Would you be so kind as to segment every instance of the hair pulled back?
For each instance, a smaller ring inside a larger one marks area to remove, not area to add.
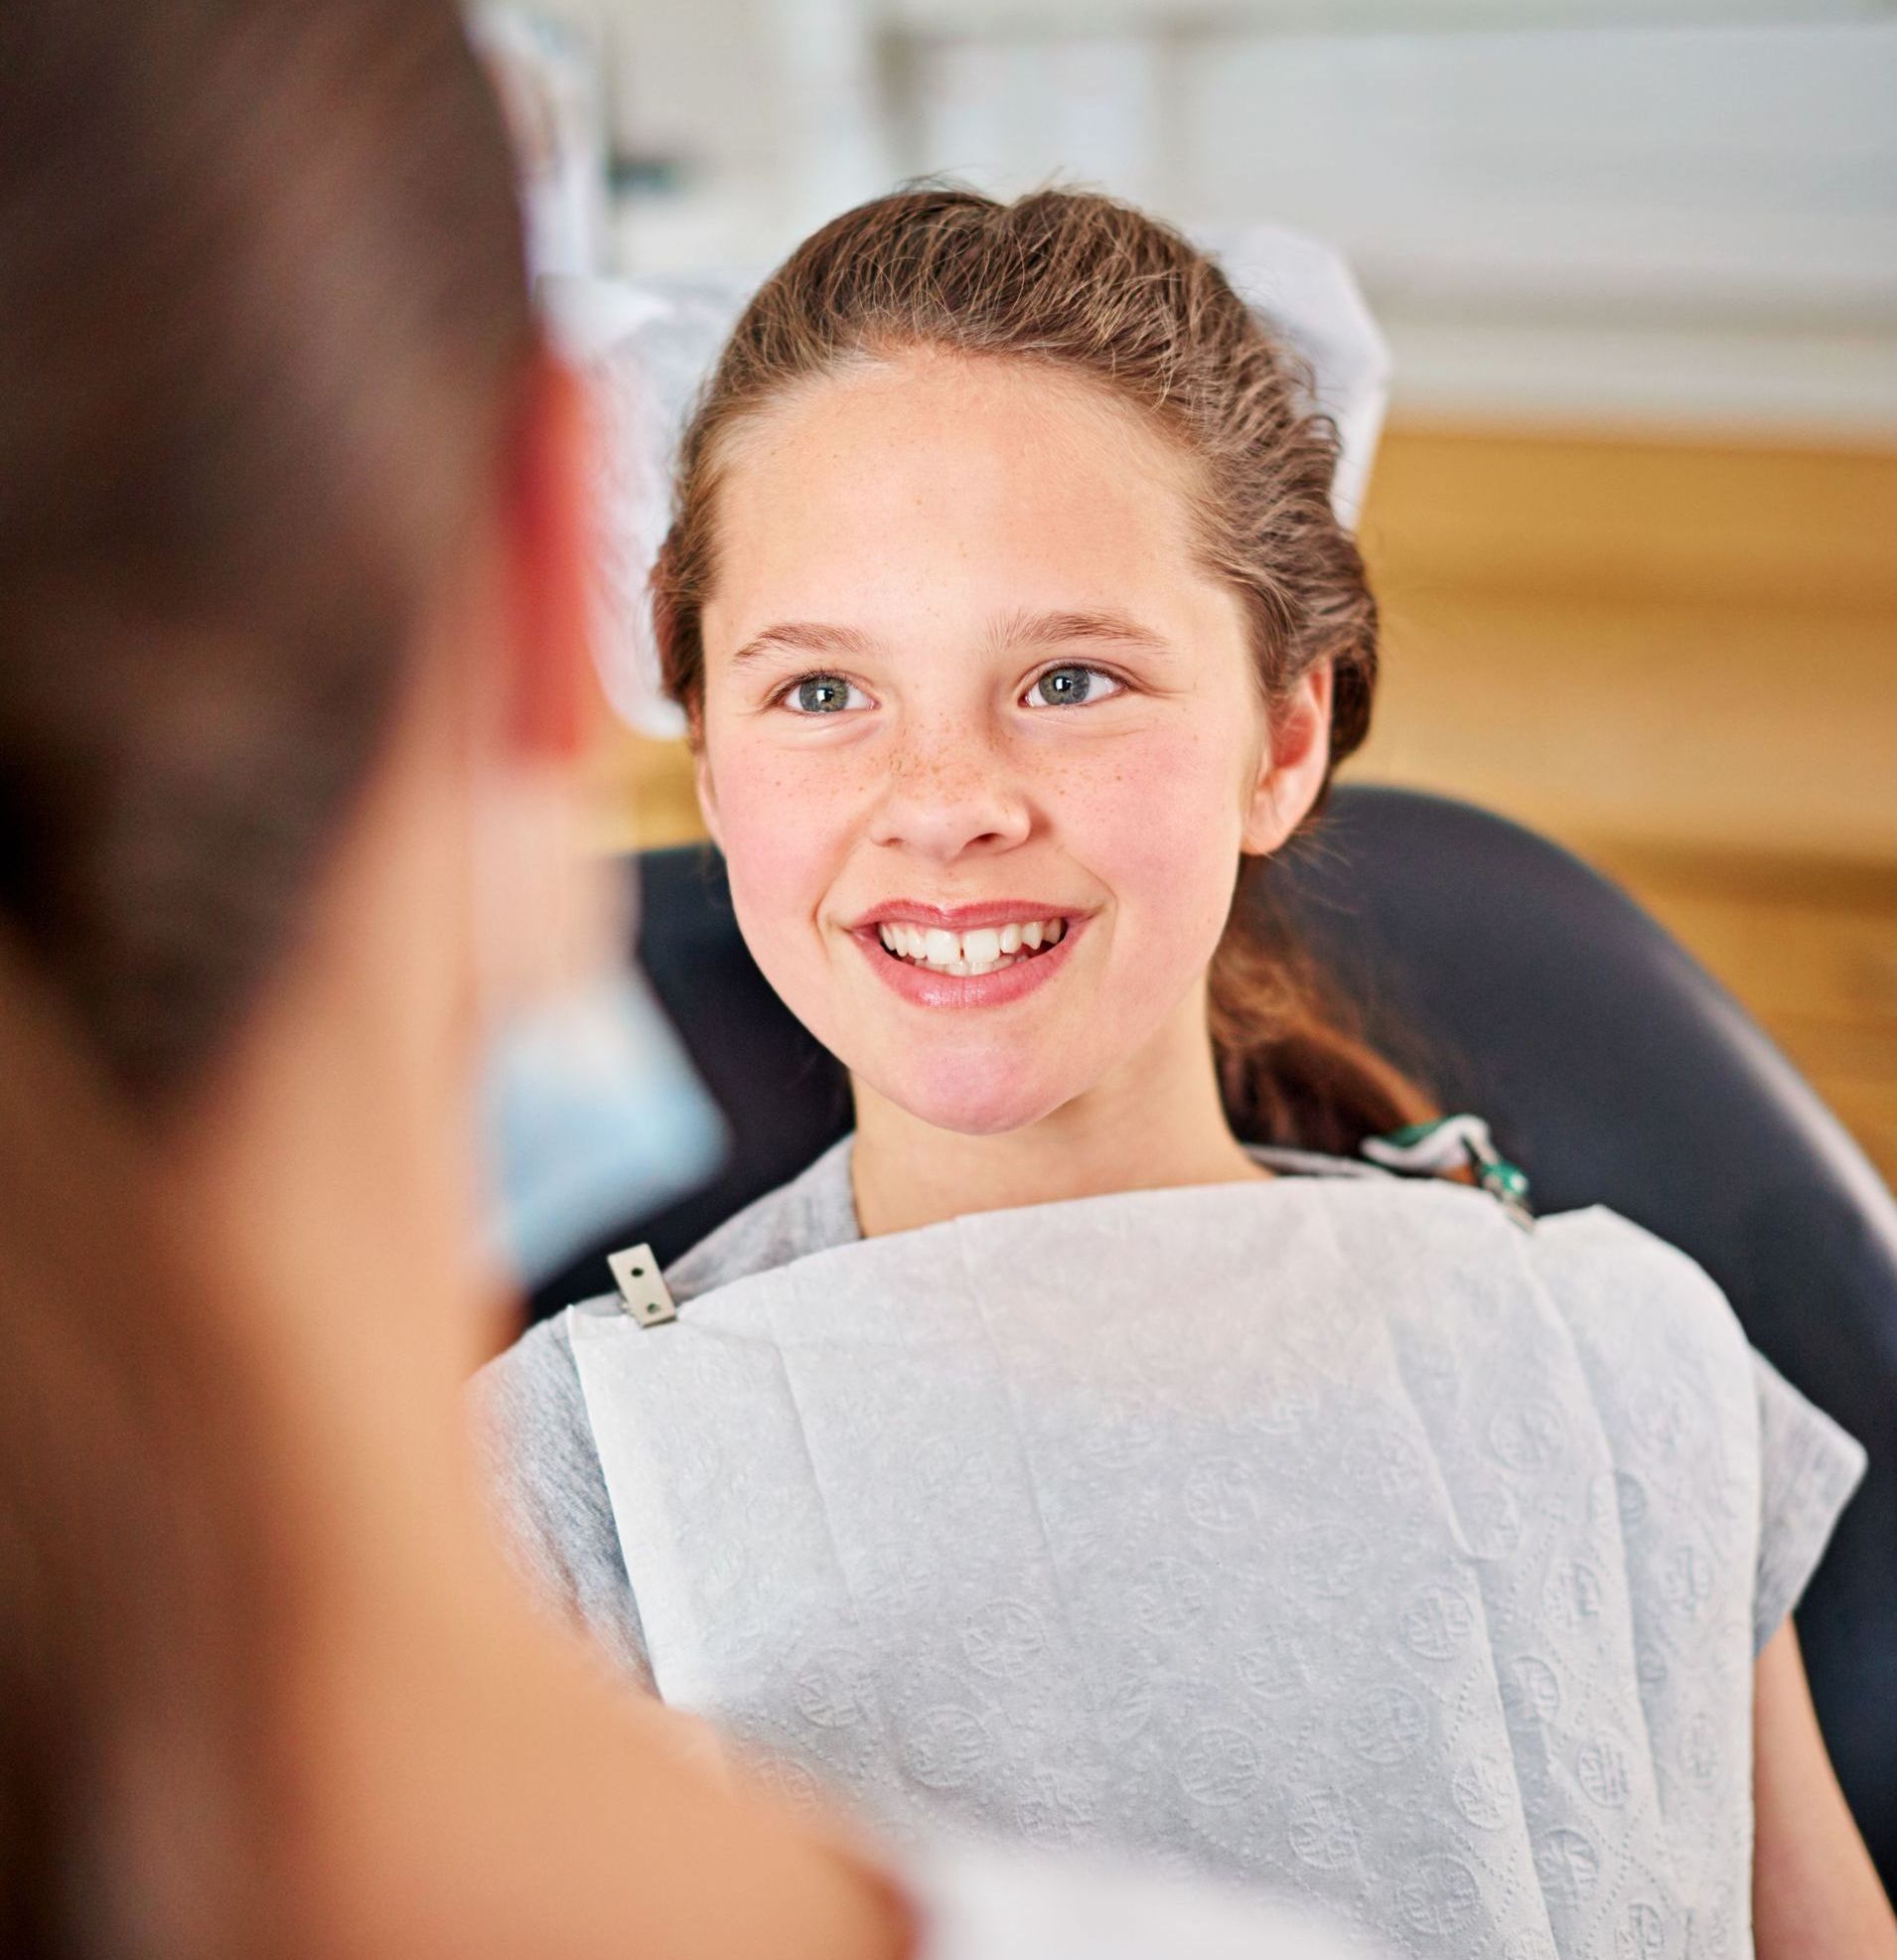
[[[705,678],[701,615],[717,574],[716,501],[731,431],[787,391],[857,361],[896,357],[911,349],[1038,362],[1087,378],[1147,417],[1197,464],[1196,522],[1202,555],[1243,602],[1261,696],[1271,713],[1320,662],[1334,670],[1334,717],[1321,808],[1334,771],[1367,737],[1378,667],[1378,617],[1360,553],[1330,503],[1338,440],[1332,423],[1313,408],[1309,376],[1236,293],[1217,264],[1174,229],[1103,195],[1048,189],[1007,204],[955,187],[921,187],[882,198],[840,216],[808,238],[761,287],[738,322],[681,440],[672,528],[653,576],[655,626],[667,690],[696,717]],[[1210,976],[1211,1027],[1229,1119],[1244,1137],[1350,1152],[1366,1136],[1435,1113],[1428,1096],[1362,1040],[1259,876],[1263,860],[1246,860]]]
[[[452,0],[9,0],[0,10],[0,917],[123,1087],[147,1103],[186,1087],[225,1041],[295,934],[320,862],[391,725],[422,612],[483,492],[533,342],[519,218],[502,115]]]

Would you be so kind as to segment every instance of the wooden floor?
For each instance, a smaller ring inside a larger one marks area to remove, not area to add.
[[[1495,808],[1556,837],[1625,883],[1757,1013],[1893,1182],[1897,1182],[1897,454],[1408,425],[1386,432],[1361,529],[1386,616],[1386,670],[1373,739],[1349,775],[1433,788]],[[662,843],[701,833],[683,756],[675,747],[619,736],[600,760],[602,833],[615,842]]]

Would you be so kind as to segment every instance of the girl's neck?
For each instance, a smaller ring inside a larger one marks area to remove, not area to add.
[[[1234,1136],[1226,1119],[1202,1014],[1167,1028],[1138,1056],[1041,1121],[993,1135],[967,1135],[930,1126],[859,1081],[853,1084],[856,1120],[851,1176],[858,1219],[865,1238],[919,1228],[956,1216],[1137,1189],[1155,1189],[1261,1179],[1273,1174],[1253,1162]]]

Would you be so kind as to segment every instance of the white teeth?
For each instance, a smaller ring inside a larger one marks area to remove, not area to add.
[[[957,934],[939,928],[926,929],[901,923],[882,923],[878,929],[883,946],[895,956],[957,977],[978,977],[1012,963],[1018,957],[1058,943],[1065,933],[1064,918],[1027,922],[1010,922],[1000,928],[984,927]]]

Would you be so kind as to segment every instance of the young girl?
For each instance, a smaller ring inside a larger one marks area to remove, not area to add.
[[[1485,1189],[1388,1175],[1354,1154],[1362,1140],[1433,1114],[1425,1095],[1349,1034],[1288,947],[1263,941],[1234,878],[1304,826],[1370,722],[1377,619],[1358,552],[1330,507],[1335,442],[1279,350],[1212,263],[1169,229],[1102,198],[1046,192],[1010,205],[933,188],[880,200],[827,226],[771,277],[742,318],[687,432],[655,608],[670,687],[690,713],[700,793],[749,948],[783,998],[851,1071],[855,1134],[684,1257],[664,1278],[681,1317],[652,1328],[597,1302],[533,1332],[485,1379],[498,1473],[529,1560],[657,1692],[850,1789],[893,1825],[945,1812],[1057,1841],[1135,1846],[1327,1900],[1411,1953],[1539,1957],[1823,1951],[1897,1954],[1897,1934],[1827,1766],[1787,1615],[1861,1468],[1861,1451],[1747,1350],[1723,1298],[1691,1262],[1604,1210],[1526,1224]]]

